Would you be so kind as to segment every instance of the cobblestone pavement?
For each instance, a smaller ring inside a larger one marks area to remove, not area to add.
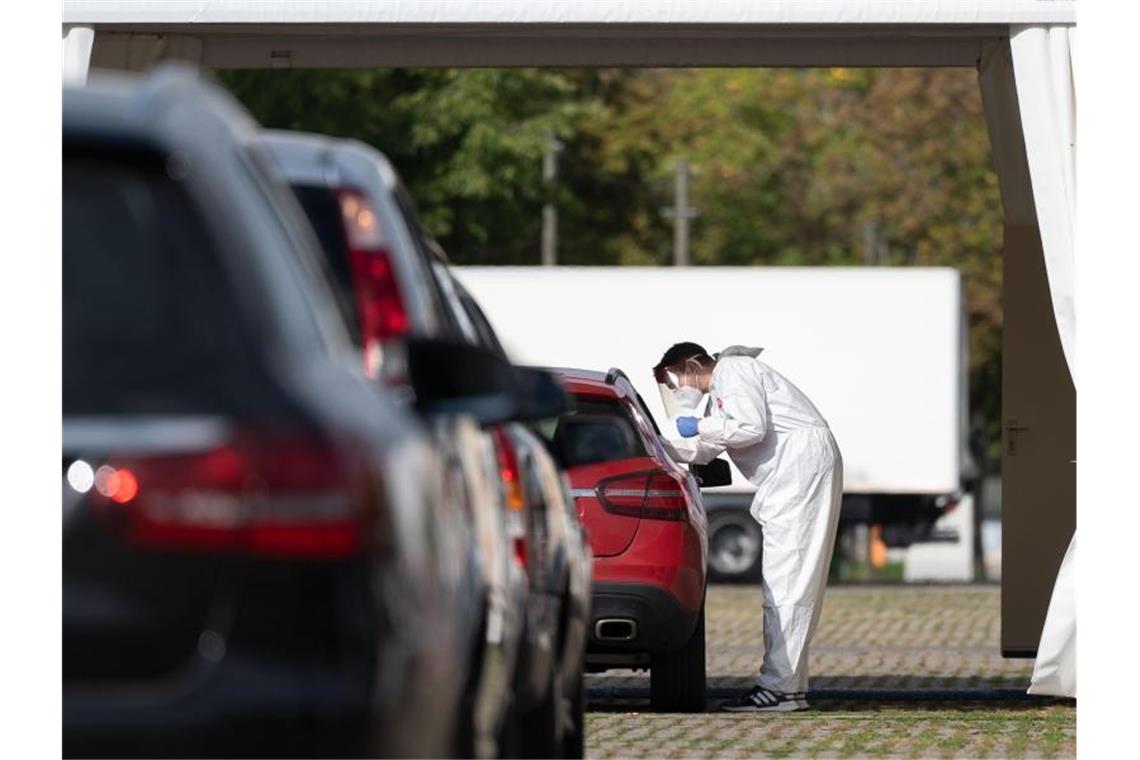
[[[587,755],[594,757],[1066,757],[1075,757],[1075,708],[1070,702],[1014,699],[1003,701],[929,701],[897,702],[815,698],[812,712],[778,715],[735,715],[715,712],[715,699],[703,715],[649,714],[647,700],[591,698],[587,720]],[[839,586],[828,588],[822,619],[811,650],[811,690],[848,689],[1023,689],[1028,685],[1032,661],[1003,659],[1000,655],[999,589],[995,586]],[[708,680],[710,689],[749,688],[762,651],[760,591],[756,586],[710,586],[707,605]],[[587,687],[597,693],[608,688],[648,689],[648,675],[627,671],[588,676]]]

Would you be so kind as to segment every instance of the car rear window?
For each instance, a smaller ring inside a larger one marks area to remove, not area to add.
[[[480,338],[480,345],[505,358],[506,353],[491,325],[481,308],[465,289],[460,288],[459,293],[461,302],[472,322],[474,327]]]
[[[349,313],[348,325],[351,338],[357,346],[361,345],[360,323],[351,270],[349,264],[339,201],[332,189],[324,186],[293,185],[292,189],[315,232],[332,274],[338,298]]]
[[[574,402],[571,410],[560,416],[556,422],[546,423],[542,430],[563,466],[568,467],[647,456],[645,445],[630,418],[627,408],[619,400],[586,400],[578,398]]]
[[[63,409],[65,414],[193,410],[215,410],[234,385],[233,375],[250,365],[248,343],[242,339],[241,319],[218,254],[182,188],[167,176],[159,161],[129,161],[68,155],[65,151],[63,174],[63,284]]]

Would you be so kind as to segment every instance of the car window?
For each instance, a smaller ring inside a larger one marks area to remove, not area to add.
[[[217,249],[186,193],[155,164],[69,156],[65,154],[63,177],[63,406],[65,414],[168,410],[174,397],[198,411],[213,407],[234,375],[250,365],[249,343],[244,339],[243,320]]]
[[[473,325],[480,338],[480,344],[505,358],[506,354],[497,336],[479,305],[469,294],[466,290],[459,288],[460,298]]]
[[[292,189],[313,228],[331,273],[338,297],[349,314],[348,325],[350,335],[355,345],[360,346],[362,342],[358,306],[354,291],[354,284],[347,253],[347,247],[339,202],[335,193],[328,186],[293,185]]]
[[[414,203],[402,184],[397,184],[392,193],[395,208],[412,240],[414,250],[415,266],[418,274],[426,284],[427,293],[433,311],[441,328],[453,332],[458,328],[450,307],[446,303],[446,297],[439,282],[436,277],[431,263],[434,259],[425,242],[427,234],[420,225]]]
[[[454,283],[446,265],[441,261],[432,261],[432,269],[436,279],[443,293],[445,302],[454,322],[458,327],[462,337],[471,344],[479,344],[479,336],[474,324],[463,305]]]
[[[632,393],[633,400],[627,402],[626,407],[632,420],[640,432],[647,449],[660,459],[670,459],[660,441],[661,433],[659,427],[638,393],[625,381],[618,381],[624,385],[627,393]]]
[[[539,431],[550,443],[551,448],[564,467],[608,461],[614,461],[647,455],[647,449],[629,414],[629,407],[617,400],[586,400],[578,398],[574,400],[573,408],[559,417],[556,422],[541,425]]]
[[[652,415],[640,394],[635,391],[636,402],[635,407],[637,413],[647,420],[655,435],[661,435],[660,429],[655,419]]]
[[[330,268],[320,254],[320,245],[298,202],[282,180],[278,183],[279,172],[264,146],[252,142],[239,155],[246,160],[250,176],[270,211],[267,218],[283,236],[285,245],[279,246],[267,278],[273,282],[275,296],[282,308],[281,316],[290,324],[288,339],[303,352],[319,351],[336,360],[348,359],[352,351],[349,308],[337,294]]]

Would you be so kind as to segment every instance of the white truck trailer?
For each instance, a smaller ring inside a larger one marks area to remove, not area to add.
[[[626,267],[460,267],[457,275],[480,303],[508,352],[516,362],[543,366],[625,370],[660,424],[666,419],[651,369],[670,345],[681,340],[696,341],[712,353],[735,343],[765,348],[761,358],[798,385],[814,401],[830,425],[844,456],[844,500],[841,521],[846,525],[879,525],[889,547],[939,537],[930,530],[947,506],[956,503],[974,470],[967,446],[967,350],[961,279],[951,268],[726,267],[656,268]],[[710,566],[717,577],[755,578],[759,572],[759,531],[747,512],[753,489],[734,468],[732,485],[704,492],[710,523]]]

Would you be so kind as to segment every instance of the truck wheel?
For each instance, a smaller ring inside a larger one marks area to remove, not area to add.
[[[691,639],[681,649],[674,652],[653,655],[650,668],[650,698],[652,710],[660,712],[675,712],[698,713],[704,711],[706,678],[705,645],[705,612],[703,604]]]
[[[760,580],[762,572],[762,536],[760,527],[747,510],[727,509],[718,509],[708,515],[708,559],[710,580],[721,582],[754,582]]]

